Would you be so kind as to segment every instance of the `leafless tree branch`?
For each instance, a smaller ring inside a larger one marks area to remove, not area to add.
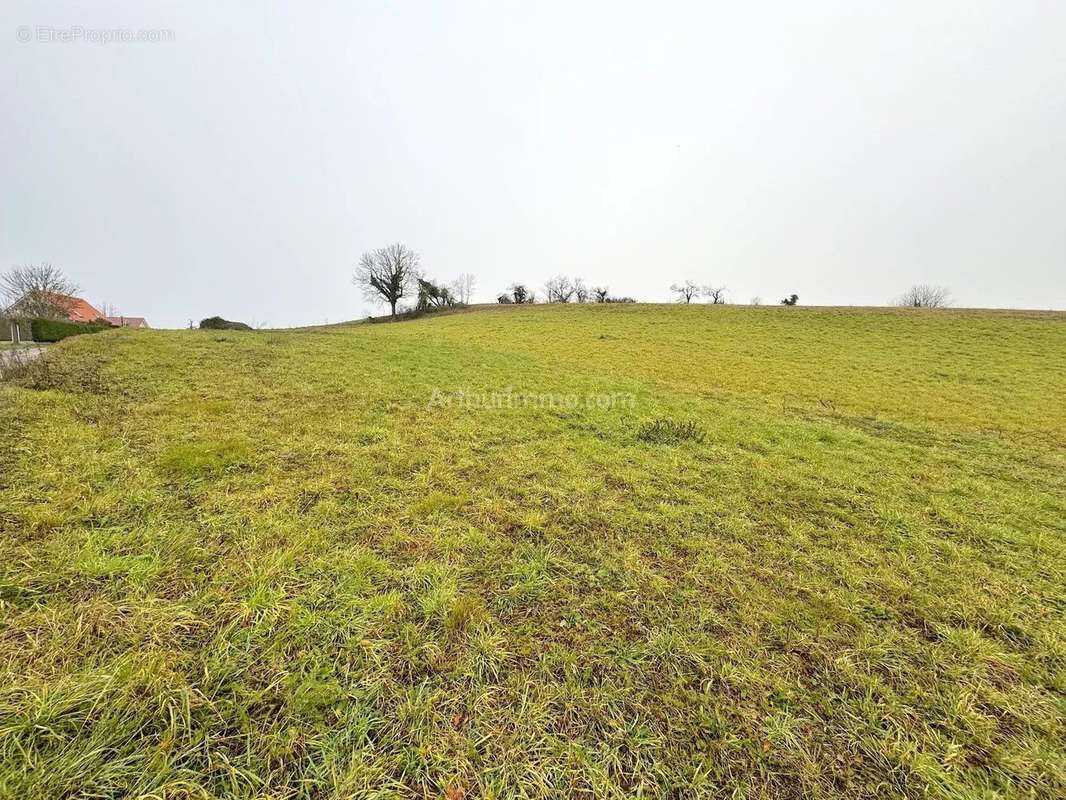
[[[716,286],[708,285],[703,287],[703,295],[708,298],[710,303],[714,305],[726,304],[726,295],[727,287],[723,286]]]
[[[456,300],[464,305],[468,305],[471,301],[474,288],[477,280],[473,274],[463,273],[458,276],[452,283],[450,289]]]
[[[549,303],[569,303],[575,294],[576,288],[571,280],[564,276],[560,275],[546,281],[544,288],[545,294]]]
[[[899,306],[910,307],[935,308],[943,308],[949,306],[951,302],[949,290],[945,287],[920,284],[912,287],[897,299],[895,304]]]
[[[688,280],[683,283],[671,285],[670,290],[677,295],[677,302],[688,304],[695,298],[700,297],[700,287],[693,281]]]
[[[0,278],[0,290],[4,297],[7,313],[20,316],[57,319],[65,317],[73,301],[73,296],[80,288],[63,273],[62,269],[46,263],[38,265],[28,265],[15,267]]]

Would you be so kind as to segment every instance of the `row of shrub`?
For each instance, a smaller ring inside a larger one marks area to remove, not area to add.
[[[60,341],[71,336],[94,333],[113,327],[104,322],[84,323],[62,320],[44,319],[38,318],[30,321],[30,328],[32,339],[37,342],[52,343]]]

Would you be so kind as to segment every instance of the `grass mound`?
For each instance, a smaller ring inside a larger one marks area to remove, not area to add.
[[[0,384],[0,797],[804,797],[1061,797],[1066,789],[1066,406],[1066,317],[1052,314],[618,306],[528,307],[440,316],[406,323],[220,335],[207,331],[109,333],[57,345],[39,386]]]

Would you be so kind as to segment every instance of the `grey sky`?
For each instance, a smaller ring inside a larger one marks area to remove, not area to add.
[[[515,279],[539,287],[555,273],[574,274],[644,300],[667,300],[669,283],[685,278],[728,285],[736,303],[760,294],[769,303],[795,291],[805,304],[884,304],[914,281],[947,284],[959,305],[1066,308],[1066,2],[680,2],[292,3],[271,12],[236,3],[59,3],[6,1],[0,43],[2,109],[0,268],[46,260],[63,267],[83,286],[86,298],[168,327],[213,314],[279,326],[351,319],[371,311],[349,279],[360,252],[400,239],[420,252],[429,275],[447,280],[464,271],[478,275],[477,299],[488,300]],[[19,26],[94,29],[168,29],[170,42],[19,42]]]

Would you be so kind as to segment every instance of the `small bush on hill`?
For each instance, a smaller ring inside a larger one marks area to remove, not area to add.
[[[199,329],[216,330],[229,330],[252,331],[252,327],[245,323],[226,320],[220,317],[217,316],[204,319],[199,324]]]

